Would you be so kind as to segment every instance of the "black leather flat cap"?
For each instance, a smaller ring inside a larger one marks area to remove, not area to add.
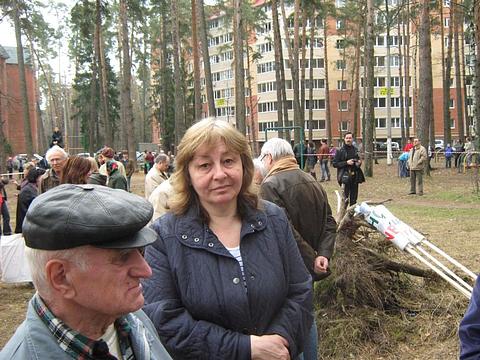
[[[87,245],[105,248],[121,249],[142,247],[156,241],[157,235],[153,230],[146,226],[153,214],[153,207],[146,199],[119,189],[113,189],[103,186],[87,184],[83,185],[63,184],[48,191],[38,196],[31,204],[23,222],[23,235],[27,246],[31,248],[49,250],[62,250]]]

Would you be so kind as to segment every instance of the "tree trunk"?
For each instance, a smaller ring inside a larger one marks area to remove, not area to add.
[[[323,29],[324,33],[323,40],[324,54],[325,92],[325,117],[326,133],[326,137],[328,141],[328,145],[332,144],[332,133],[331,114],[330,105],[329,82],[329,76],[328,45],[328,39],[327,35],[328,31],[328,27],[327,16],[323,20]],[[325,5],[328,4],[328,0],[324,0]]]
[[[300,65],[301,63],[300,72],[300,122],[304,129],[305,117],[305,89],[306,67],[306,49],[307,51],[306,42],[306,35],[307,15],[305,9],[303,9],[302,12],[302,16],[301,20],[302,24],[301,49],[301,56]],[[302,1],[302,8],[304,7],[306,2]]]
[[[480,44],[480,1],[476,1],[474,4],[474,26],[475,40],[475,44],[477,44],[476,54],[475,69],[474,73],[477,75],[475,77],[474,94],[475,111],[476,117],[476,125],[475,132],[477,135],[477,149],[480,149],[480,74]]]
[[[402,47],[404,46],[405,38],[404,33],[405,25],[406,24],[402,23],[402,29],[400,25],[401,21],[399,20],[397,24],[397,32],[400,38],[402,33],[402,41],[398,48],[399,54],[399,82],[400,80],[399,86],[400,108],[400,116],[401,138],[401,149],[403,149],[406,144],[405,131],[405,99],[403,93],[403,88],[405,83],[405,79],[403,77],[403,58]],[[407,101],[407,107],[408,105],[408,99]]]
[[[309,142],[313,142],[313,67],[314,51],[315,29],[315,17],[316,13],[314,8],[312,6],[310,17],[310,38],[309,57],[310,61],[309,72],[309,113],[308,120],[309,118],[308,129],[308,138]]]
[[[364,141],[365,155],[365,175],[369,177],[373,177],[373,150],[374,124],[375,120],[374,115],[374,41],[375,34],[374,25],[374,0],[367,0],[367,29],[365,51],[365,63],[367,70],[365,80],[367,83],[367,100],[365,118],[366,125],[365,126],[365,137]]]
[[[243,33],[242,8],[241,10],[242,0],[233,0],[234,6],[233,31],[234,43],[235,84],[235,111],[236,127],[242,134],[246,135],[245,112],[245,75],[243,55]]]
[[[19,2],[18,0],[14,2],[15,7],[13,13],[12,11],[17,47],[17,55],[19,70],[20,92],[21,92],[22,102],[23,123],[25,140],[25,148],[29,157],[33,156],[33,144],[29,108],[29,103],[25,73],[24,52],[21,37],[21,31]]]
[[[108,101],[107,78],[107,72],[102,43],[103,42],[102,31],[101,1],[102,0],[96,0],[96,17],[94,37],[94,51],[98,69],[99,69],[98,74],[100,86],[99,85],[100,95],[100,107],[105,130],[105,143],[109,146],[113,146],[113,134],[108,111]]]
[[[421,5],[419,32],[419,82],[421,85],[418,92],[418,104],[417,136],[425,148],[429,142],[429,127],[433,121],[433,116],[432,112],[433,106],[433,93],[432,70],[431,45],[431,40],[429,0],[422,0]],[[429,169],[427,165],[426,170],[427,174],[429,174]]]
[[[277,101],[277,127],[282,129],[285,125],[283,121],[284,112],[283,111],[283,95],[286,91],[285,86],[285,80],[283,76],[283,57],[282,42],[278,17],[278,9],[277,0],[272,0],[271,4],[272,8],[272,24],[274,35],[274,46],[275,68],[276,87]],[[284,134],[283,130],[278,130],[278,138],[283,138]],[[288,118],[288,112],[287,114],[287,120]]]
[[[292,49],[288,26],[288,20],[286,16],[284,0],[280,0],[283,20],[284,29],[287,45],[292,82],[293,92],[294,97],[293,101],[294,119],[294,124],[296,127],[300,127],[300,131],[295,131],[294,136],[295,144],[300,144],[300,133],[303,129],[303,125],[300,120],[300,101],[299,97],[300,93],[299,88],[299,53],[298,55],[299,47],[299,22],[300,0],[295,0],[294,13],[294,45]]]
[[[179,23],[177,3],[176,1],[171,1],[171,7],[173,39],[173,59],[174,63],[175,101],[175,142],[177,146],[185,133],[184,99],[182,83],[182,73],[180,63],[180,46],[181,44],[179,30]],[[209,58],[204,59],[204,63],[209,62]]]
[[[404,20],[404,23],[406,23],[405,50],[405,96],[407,104],[405,111],[405,135],[406,139],[410,139],[410,107],[411,109],[410,100],[410,89],[411,85],[410,76],[410,18],[410,9],[409,0],[406,0],[406,12]],[[413,100],[411,103],[413,104]]]
[[[207,29],[205,16],[204,9],[204,0],[196,0],[197,12],[198,25],[199,25],[200,38],[202,49],[202,55],[203,59],[206,88],[208,107],[208,114],[211,118],[216,116],[213,88],[211,69],[209,55],[208,44]]]
[[[441,14],[441,24],[442,48],[442,62],[443,96],[443,118],[444,140],[444,144],[450,143],[451,133],[450,101],[450,90],[451,84],[450,80],[451,74],[452,48],[453,20],[453,5],[450,9],[448,38],[448,46],[446,58],[444,49],[445,45],[443,11],[443,0],[439,0],[440,4]]]
[[[202,116],[202,104],[201,91],[200,68],[200,62],[198,44],[197,25],[197,21],[196,0],[191,0],[192,16],[192,41],[193,57],[194,79],[194,105],[195,121],[201,120]]]
[[[360,68],[361,46],[361,31],[362,27],[361,24],[358,24],[357,32],[355,42],[355,58],[353,72],[352,80],[353,104],[353,136],[356,140],[358,136],[358,124],[360,124]]]
[[[457,5],[453,1],[450,8],[455,8],[453,17],[454,25],[454,46],[455,68],[455,86],[456,100],[455,104],[457,116],[458,129],[459,133],[459,139],[463,142],[465,135],[463,104],[462,88],[461,69],[460,62],[464,60],[460,58],[459,35],[459,28],[463,26],[462,18],[460,15],[461,10],[457,8],[456,9]],[[478,53],[478,47],[477,50]]]
[[[250,111],[249,120],[250,131],[249,132],[249,138],[253,144],[252,148],[253,156],[257,156],[260,152],[257,136],[257,132],[258,126],[255,121],[255,117],[254,114],[256,110],[256,106],[253,102],[252,93],[253,95],[252,80],[251,71],[250,52],[250,48],[248,45],[248,41],[246,38],[245,43],[245,47],[247,62],[247,81],[249,92],[248,102]],[[250,33],[247,30],[246,33]]]
[[[125,110],[125,114],[127,138],[127,149],[129,156],[129,158],[133,160],[136,167],[136,162],[135,131],[134,121],[132,109],[131,92],[131,62],[129,40],[129,33],[127,19],[127,7],[126,0],[120,0],[120,19],[122,26],[122,42],[123,64],[122,88],[121,93],[122,102]]]

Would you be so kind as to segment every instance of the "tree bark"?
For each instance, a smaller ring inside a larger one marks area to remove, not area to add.
[[[201,91],[200,68],[200,62],[198,45],[197,22],[196,0],[191,0],[192,16],[192,41],[193,57],[194,79],[194,110],[195,121],[201,120],[202,116],[202,104]]]
[[[460,62],[465,60],[460,58],[459,35],[459,28],[463,26],[463,22],[460,14],[461,10],[457,8],[456,2],[452,2],[450,7],[455,9],[453,17],[454,25],[454,46],[455,68],[455,88],[456,100],[455,104],[457,116],[457,122],[459,134],[459,139],[463,142],[465,135],[463,104],[462,88],[461,69]],[[477,50],[478,53],[478,47]]]
[[[477,135],[477,149],[480,149],[480,1],[476,1],[474,4],[474,26],[475,40],[475,44],[477,44],[476,54],[475,69],[475,80],[474,93],[475,103],[476,125],[475,132]]]
[[[309,142],[313,142],[313,67],[314,51],[315,29],[315,17],[316,13],[314,8],[312,6],[310,17],[310,38],[309,57],[310,61],[309,72],[309,106],[308,111],[309,109],[308,118],[308,138]]]
[[[275,70],[276,85],[277,103],[277,127],[282,129],[285,125],[283,119],[284,114],[283,107],[283,95],[286,91],[285,86],[285,80],[283,74],[283,58],[282,41],[280,33],[280,29],[278,17],[278,7],[277,0],[271,0],[272,12],[272,24],[274,35],[274,44]],[[284,134],[283,130],[278,130],[278,138],[283,138]],[[288,118],[288,112],[287,114],[287,120]]]
[[[453,23],[454,25],[453,16],[453,6],[450,7],[449,25],[448,36],[447,38],[448,44],[447,54],[445,58],[444,49],[445,45],[443,11],[443,0],[439,0],[440,4],[441,12],[442,32],[441,30],[442,42],[442,64],[443,86],[443,118],[444,140],[444,144],[450,143],[451,133],[450,101],[450,91],[451,83],[450,79],[451,75],[452,55],[452,51]]]
[[[328,39],[327,35],[328,31],[328,27],[327,16],[325,15],[323,22],[323,36],[324,58],[324,62],[325,84],[325,116],[326,136],[329,147],[332,143],[332,135],[331,112],[330,108],[329,79],[329,73],[328,50]],[[328,0],[324,0],[324,4],[326,5],[328,4]]]
[[[431,55],[431,38],[430,21],[429,0],[422,0],[421,5],[419,32],[419,82],[421,85],[418,90],[418,108],[417,129],[416,127],[417,136],[423,145],[427,146],[429,142],[429,127],[433,121],[433,113],[432,115],[433,101],[432,60]],[[429,174],[429,170],[426,166],[426,173]]]
[[[373,177],[373,148],[374,126],[375,119],[374,116],[374,39],[375,34],[374,31],[374,0],[367,0],[367,29],[365,51],[365,64],[367,69],[366,73],[367,91],[367,100],[365,116],[365,137],[364,141],[365,155],[365,175],[369,177]]]
[[[14,2],[15,9],[12,11],[17,47],[17,55],[19,70],[20,91],[21,93],[24,134],[25,138],[25,148],[29,157],[33,156],[33,144],[29,108],[29,103],[26,79],[25,74],[25,68],[24,53],[21,36],[20,11],[20,5],[18,0]]]
[[[184,97],[182,83],[182,74],[180,62],[180,44],[179,23],[177,3],[176,1],[171,1],[171,6],[173,41],[173,59],[174,63],[175,101],[175,142],[177,146],[184,135],[186,129],[185,127],[184,104]],[[209,62],[208,58],[203,61],[205,62]]]
[[[121,93],[122,102],[124,107],[127,133],[127,150],[129,154],[129,158],[133,160],[136,167],[136,164],[135,130],[132,108],[131,93],[131,62],[129,40],[129,34],[127,18],[127,7],[126,0],[120,0],[120,19],[122,26],[122,42],[123,64],[122,88]]]
[[[205,17],[204,8],[204,0],[196,0],[197,12],[197,16],[199,28],[200,38],[202,49],[202,55],[203,59],[206,88],[208,107],[208,114],[211,118],[216,116],[213,88],[211,69],[209,57],[208,42],[206,21]]]
[[[241,10],[242,0],[233,0],[234,4],[233,32],[234,40],[234,53],[235,75],[235,111],[236,127],[242,134],[246,135],[245,110],[245,75],[243,55],[243,33],[242,8]]]

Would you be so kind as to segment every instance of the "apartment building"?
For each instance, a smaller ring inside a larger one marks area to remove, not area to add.
[[[363,55],[356,59],[352,55],[353,49],[344,47],[347,34],[345,20],[330,18],[326,20],[327,37],[324,42],[324,25],[322,19],[317,18],[313,24],[307,23],[307,35],[311,25],[315,26],[313,60],[309,59],[308,51],[304,64],[306,68],[305,94],[305,119],[308,120],[309,101],[308,96],[309,88],[313,86],[313,140],[319,140],[327,136],[326,122],[325,73],[328,68],[332,139],[340,139],[343,132],[357,130],[357,137],[361,138],[361,124],[365,81]],[[404,107],[408,106],[410,115],[405,126],[409,126],[410,134],[415,135],[416,95],[418,91],[418,51],[416,34],[410,35],[410,76],[406,79],[404,68],[399,69],[405,56],[403,45],[407,40],[402,27],[393,26],[387,39],[387,33],[379,33],[375,39],[375,117],[376,137],[380,140],[387,138],[388,98],[386,94],[390,93],[390,120],[393,140],[401,139],[401,101],[400,88],[402,83]],[[252,131],[256,132],[255,138],[262,144],[265,140],[265,135],[269,138],[278,135],[273,129],[277,123],[277,101],[271,6],[269,2],[256,0],[255,6],[262,6],[267,18],[249,38],[250,47],[258,54],[255,61],[244,56],[245,69],[250,68],[251,90],[246,84],[247,134],[252,140]],[[233,36],[231,28],[224,15],[220,14],[208,20],[210,60],[217,117],[235,123]],[[434,103],[435,137],[443,138],[442,41],[447,47],[450,6],[449,0],[443,0],[444,38],[442,38],[440,25],[432,29],[433,91]],[[473,125],[473,109],[473,67],[474,55],[469,39],[465,38],[463,49],[466,65],[462,74],[465,86],[460,99],[456,97],[455,81],[451,81],[450,98],[452,138],[457,138],[459,133],[456,106],[462,106],[465,114],[464,121],[465,135],[470,135]],[[292,79],[288,63],[287,43],[280,11],[279,12],[285,69],[287,102],[289,122],[286,126],[293,126],[293,94]],[[359,66],[360,84],[358,94],[354,89],[354,66]],[[391,74],[390,87],[387,87],[387,65],[389,61]],[[399,5],[400,0],[389,0],[390,11]],[[346,5],[344,0],[335,0],[335,6],[339,9]],[[309,68],[313,67],[313,81],[309,80]],[[286,7],[287,18],[293,11],[293,7]],[[405,98],[405,86],[409,86],[409,97]],[[390,58],[387,57],[387,43],[390,48]],[[325,46],[327,47],[328,61],[325,61]],[[293,20],[287,25],[293,30]],[[309,125],[305,120],[305,134]],[[456,75],[452,66],[452,79]],[[356,100],[360,106],[355,110]],[[381,22],[381,13],[376,19]]]

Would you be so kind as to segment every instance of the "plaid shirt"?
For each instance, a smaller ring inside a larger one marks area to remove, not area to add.
[[[70,328],[63,322],[54,315],[43,301],[37,293],[33,298],[32,304],[34,309],[40,318],[45,324],[56,339],[61,349],[71,356],[73,359],[82,360],[116,360],[116,358],[110,354],[107,344],[102,340],[94,340],[89,338]],[[131,328],[128,322],[125,318],[119,318],[115,323],[121,352],[123,359],[128,360],[135,359],[129,336]]]

